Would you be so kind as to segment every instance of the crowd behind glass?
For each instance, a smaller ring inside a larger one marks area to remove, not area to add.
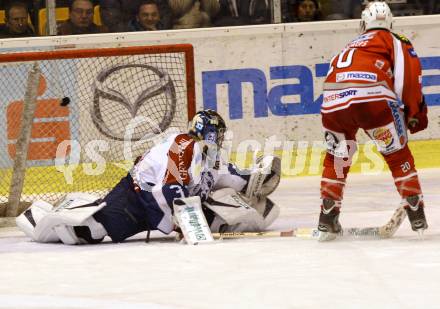
[[[265,24],[277,22],[299,22],[348,19],[359,18],[363,7],[369,2],[365,0],[70,0],[56,0],[55,4],[56,26],[56,34],[62,35],[136,31],[155,31],[160,30]],[[45,6],[46,0],[22,1],[12,0],[8,1],[0,1],[0,38],[9,38],[48,35],[47,28],[47,14]],[[388,2],[395,16],[402,16],[434,14],[440,14],[440,0],[389,0]],[[277,4],[282,8],[276,13]]]

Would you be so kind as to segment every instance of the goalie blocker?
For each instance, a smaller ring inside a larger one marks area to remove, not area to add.
[[[266,197],[250,199],[230,188],[223,188],[212,193],[206,201],[201,203],[199,197],[195,197],[175,199],[174,204],[174,215],[186,242],[192,245],[214,241],[211,232],[215,233],[236,232],[253,232],[265,230],[279,215],[279,207]]]

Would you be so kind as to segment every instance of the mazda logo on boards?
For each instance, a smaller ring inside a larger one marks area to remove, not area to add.
[[[125,132],[131,121],[138,116],[143,116],[146,120],[128,138],[132,141],[138,141],[160,133],[167,129],[174,117],[176,109],[176,93],[173,81],[167,73],[155,67],[145,64],[124,64],[106,68],[98,74],[93,86],[93,104],[91,112],[92,120],[99,132],[109,138],[122,141],[127,139]]]

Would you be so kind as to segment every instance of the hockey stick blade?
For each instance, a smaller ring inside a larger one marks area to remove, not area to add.
[[[406,216],[407,215],[405,210],[403,206],[400,206],[400,207],[396,209],[389,221],[386,224],[379,228],[379,235],[383,238],[389,238],[393,236],[402,223]]]

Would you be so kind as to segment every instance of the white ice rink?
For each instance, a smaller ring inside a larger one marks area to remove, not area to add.
[[[224,240],[211,245],[189,246],[176,243],[171,239],[154,240],[148,244],[143,242],[144,235],[140,235],[122,244],[107,243],[98,245],[76,246],[32,243],[20,232],[14,228],[0,228],[0,308],[188,308],[207,309],[262,308],[266,309],[293,308],[440,308],[440,170],[420,170],[420,177],[424,191],[427,217],[430,226],[422,240],[412,231],[406,218],[394,238],[385,240],[364,240],[342,239],[327,243],[293,238],[279,238]],[[388,220],[400,201],[389,174],[372,176],[353,174],[349,176],[340,222],[345,227],[381,226]],[[271,228],[275,230],[286,230],[292,227],[316,227],[319,210],[319,177],[284,179],[272,199],[281,205],[281,215]]]

